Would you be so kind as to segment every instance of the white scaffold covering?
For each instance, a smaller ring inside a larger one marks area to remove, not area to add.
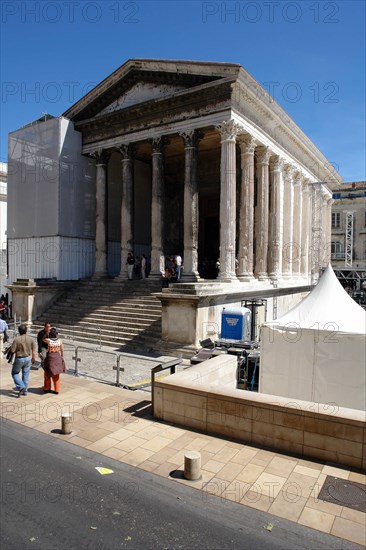
[[[317,285],[307,297],[281,318],[263,325],[261,336],[261,363],[259,392],[264,393],[326,404],[331,402],[334,406],[365,410],[366,406],[365,384],[366,380],[366,313],[346,292],[338,281],[330,264],[320,279]]]

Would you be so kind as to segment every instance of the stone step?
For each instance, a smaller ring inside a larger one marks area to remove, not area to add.
[[[118,335],[112,331],[95,328],[95,327],[68,326],[59,323],[58,328],[60,338],[68,340],[85,341],[89,341],[96,344],[100,342],[110,342],[114,345],[118,342],[129,342],[134,339],[137,339],[140,343],[142,347],[146,342],[155,344],[159,337],[154,334],[146,333],[143,331],[139,333],[128,333],[126,334],[118,332]],[[43,327],[40,325],[33,325],[33,329],[35,333]]]
[[[89,320],[84,320],[77,323],[68,323],[67,320],[60,319],[56,322],[52,322],[51,325],[55,325],[58,328],[62,326],[68,327],[68,330],[78,329],[85,330],[103,330],[107,332],[117,332],[121,334],[137,334],[143,332],[147,333],[148,332],[155,336],[160,336],[161,332],[161,327],[160,323],[155,326],[147,325],[138,325],[134,324],[126,325],[118,325],[115,323],[104,323],[100,324],[93,322]]]
[[[73,315],[104,314],[113,316],[122,315],[128,315],[133,316],[137,315],[144,316],[144,315],[151,316],[155,318],[161,316],[161,308],[140,307],[134,306],[130,307],[126,306],[116,306],[92,308],[91,306],[79,307],[67,307],[57,304],[53,306],[52,311],[56,313],[68,315]]]
[[[39,330],[46,321],[57,326],[61,337],[69,341],[93,343],[97,345],[124,346],[139,349],[152,349],[161,336],[161,303],[153,294],[161,290],[161,282],[151,281],[147,285],[145,281],[118,281],[106,279],[102,281],[83,281],[79,282],[50,307],[48,311],[38,318],[35,330]]]
[[[91,328],[96,326],[101,328],[104,330],[118,330],[122,333],[125,332],[127,333],[132,331],[137,333],[145,330],[149,330],[155,333],[159,333],[159,329],[156,330],[150,323],[129,323],[110,321],[106,321],[102,324],[98,324],[94,321],[89,319],[83,319],[85,320],[80,320],[76,326],[82,327],[86,326]],[[161,326],[159,322],[159,327]],[[74,326],[73,324],[69,326]]]
[[[155,299],[150,301],[144,300],[138,301],[133,299],[127,300],[129,299],[122,300],[118,298],[106,300],[94,300],[91,297],[83,299],[77,299],[75,300],[71,298],[65,299],[61,301],[56,302],[59,306],[76,307],[85,307],[87,305],[93,309],[95,309],[98,307],[125,307],[123,306],[132,307],[150,307],[154,308],[161,309],[161,305],[159,301]]]

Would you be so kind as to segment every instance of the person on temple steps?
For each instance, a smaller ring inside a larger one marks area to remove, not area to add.
[[[135,262],[135,259],[132,253],[133,252],[129,252],[127,257],[127,261],[128,279],[131,280],[133,279],[133,275]]]

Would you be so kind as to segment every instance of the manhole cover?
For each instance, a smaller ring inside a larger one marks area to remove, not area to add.
[[[363,512],[366,512],[366,485],[359,483],[338,478],[331,476],[327,476],[318,497],[321,500]]]

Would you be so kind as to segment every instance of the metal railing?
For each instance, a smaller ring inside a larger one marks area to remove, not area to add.
[[[162,363],[151,369],[151,394],[152,412],[154,416],[154,394],[155,374],[157,373],[167,369],[170,369],[170,374],[174,374],[176,371],[176,366],[181,363],[182,363],[182,358],[178,358],[165,363]]]
[[[113,352],[109,352],[104,350],[102,351],[98,348],[92,349],[88,347],[82,346],[76,346],[72,359],[74,362],[74,370],[73,374],[76,376],[80,376],[79,371],[78,363],[81,362],[81,358],[79,354],[79,350],[86,350],[93,353],[99,352],[108,355],[113,355],[116,359],[116,364],[111,368],[116,371],[116,379],[115,384],[117,387],[121,387],[120,378],[120,373],[125,371],[121,364],[121,356],[124,354],[120,354]]]

